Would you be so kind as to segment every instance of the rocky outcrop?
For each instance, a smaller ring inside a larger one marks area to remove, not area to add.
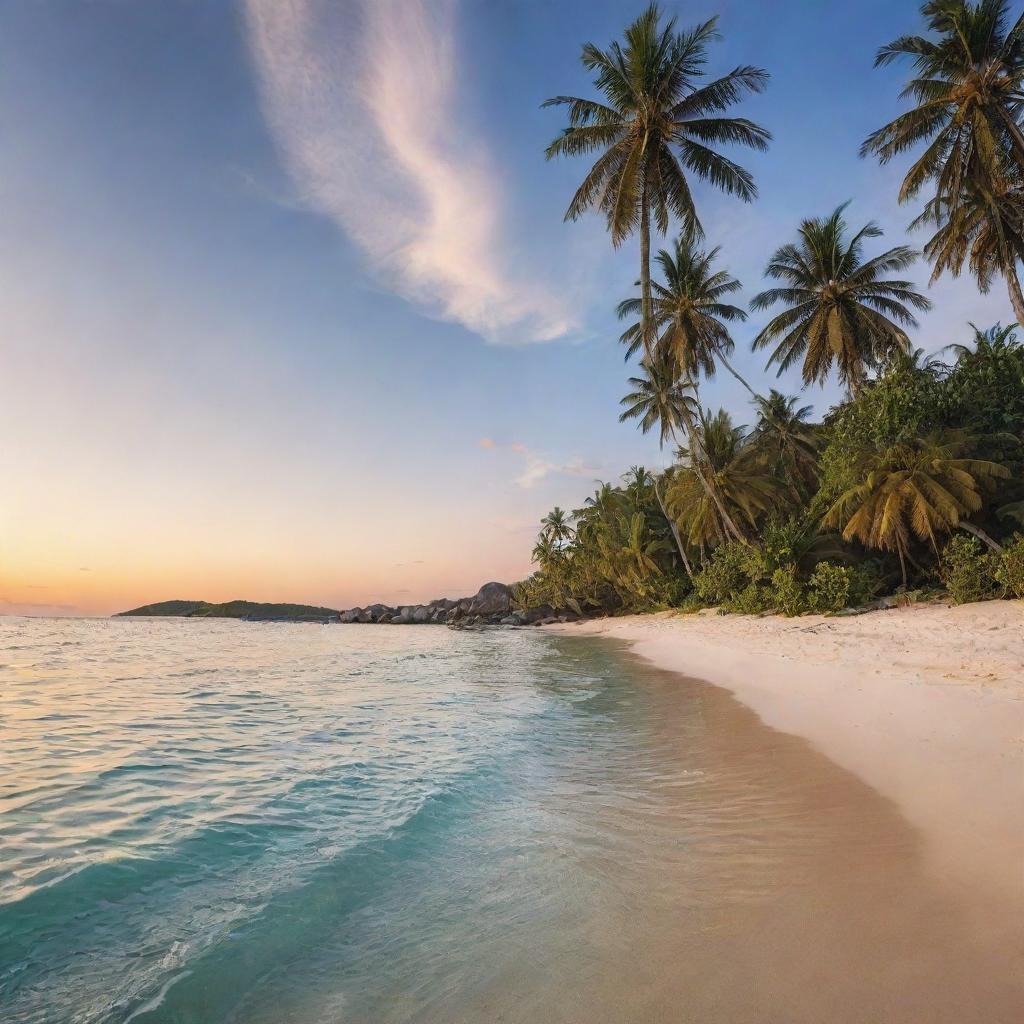
[[[572,612],[559,612],[549,606],[525,610],[514,608],[512,588],[500,582],[487,582],[474,596],[457,599],[442,598],[425,604],[392,607],[379,603],[372,604],[364,608],[354,608],[341,612],[338,620],[342,623],[366,623],[404,625],[447,625],[453,628],[473,627],[490,625],[523,626],[574,619],[578,617]]]

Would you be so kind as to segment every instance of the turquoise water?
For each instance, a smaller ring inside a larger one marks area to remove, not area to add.
[[[909,976],[944,1007],[928,1020],[995,1021],[1018,996],[980,974],[957,912],[922,876],[918,839],[889,805],[794,739],[769,731],[721,691],[645,671],[613,645],[528,631],[452,632],[442,628],[252,624],[236,622],[0,619],[0,1017],[6,1024],[360,1022],[926,1019],[879,1017]],[[887,975],[886,944],[906,950],[920,930],[949,938]],[[836,993],[817,982],[837,962]]]

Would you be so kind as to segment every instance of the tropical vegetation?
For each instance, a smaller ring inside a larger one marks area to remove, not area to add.
[[[877,52],[876,65],[909,59],[915,72],[902,94],[913,106],[868,137],[861,152],[885,162],[912,156],[897,198],[924,203],[910,227],[929,228],[923,251],[901,244],[882,250],[878,225],[848,226],[845,203],[826,215],[806,217],[766,262],[767,285],[746,304],[718,246],[707,243],[690,182],[703,180],[748,202],[757,198],[752,176],[718,150],[729,144],[764,150],[771,137],[753,121],[723,113],[767,85],[767,72],[747,64],[711,81],[704,78],[716,21],[682,31],[653,3],[607,48],[584,45],[582,59],[602,100],[558,96],[547,103],[567,107],[569,125],[548,148],[547,157],[597,156],[566,212],[569,221],[592,209],[604,214],[613,245],[640,233],[640,272],[635,291],[617,305],[626,360],[636,360],[618,418],[654,435],[671,459],[661,470],[635,465],[617,482],[602,482],[577,510],[554,509],[543,521],[533,553],[536,570],[516,588],[519,603],[581,614],[717,606],[733,612],[829,613],[943,592],[954,601],[1024,596],[1024,348],[1015,325],[965,328],[958,344],[915,348],[910,335],[932,303],[909,277],[922,254],[936,277],[968,268],[981,292],[1004,280],[1019,323],[1024,319],[1018,264],[1024,251],[1024,17],[1012,20],[1005,0],[932,0],[921,7],[926,33],[897,39]],[[750,334],[752,351],[768,350],[768,371],[800,370],[804,391],[834,379],[845,389],[841,401],[815,418],[813,401],[775,388],[757,389],[732,366],[738,328],[753,314],[770,316]],[[751,403],[743,415],[706,405],[701,390],[722,369],[739,379]],[[651,222],[668,239],[651,263]]]

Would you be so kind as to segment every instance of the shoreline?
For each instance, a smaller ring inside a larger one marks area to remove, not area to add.
[[[543,627],[569,635],[596,635],[627,641],[638,655],[661,668],[726,689],[755,712],[768,726],[800,737],[893,802],[924,837],[930,868],[944,881],[963,891],[1024,904],[1024,601],[1003,601],[959,606],[914,606],[851,617],[749,617],[667,612]]]

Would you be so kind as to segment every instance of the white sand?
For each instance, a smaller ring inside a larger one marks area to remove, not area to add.
[[[1024,901],[1024,602],[1002,601],[955,607],[930,605],[839,618],[809,617],[796,618],[665,614],[608,619],[555,627],[572,635],[595,634],[628,640],[639,654],[660,667],[727,688],[772,727],[799,736],[892,800],[925,837],[931,867],[951,884],[1003,900]]]

